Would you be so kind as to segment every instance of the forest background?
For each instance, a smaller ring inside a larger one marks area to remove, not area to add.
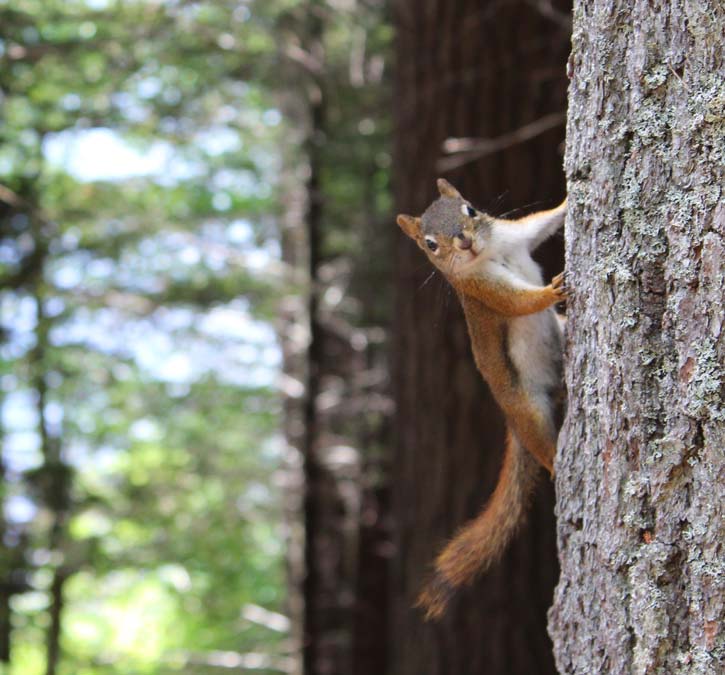
[[[562,146],[570,23],[565,2],[397,2],[378,0],[0,0],[0,273],[2,277],[1,389],[0,668],[13,675],[260,672],[357,673],[456,672],[554,672],[544,622],[557,572],[551,486],[542,482],[541,507],[504,564],[437,628],[424,627],[411,604],[437,545],[481,505],[496,476],[500,455],[479,448],[501,446],[501,424],[472,364],[460,313],[444,283],[396,232],[393,205],[418,213],[433,195],[435,175],[442,173],[495,213],[554,205],[563,195]],[[561,240],[544,253],[548,273],[561,270]],[[457,665],[441,656],[455,638]]]

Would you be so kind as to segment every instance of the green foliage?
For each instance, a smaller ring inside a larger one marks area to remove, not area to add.
[[[244,619],[243,608],[249,604],[284,613],[280,483],[280,409],[273,383],[280,356],[269,321],[275,318],[281,292],[293,290],[290,273],[278,258],[282,239],[277,217],[285,210],[282,167],[304,164],[304,149],[289,141],[310,122],[301,114],[279,115],[290,98],[306,99],[312,82],[323,78],[329,99],[329,136],[324,146],[325,258],[365,260],[352,284],[365,308],[352,304],[347,317],[353,324],[380,319],[365,301],[371,278],[384,274],[382,242],[368,226],[388,213],[389,124],[380,107],[385,68],[372,54],[384,54],[391,37],[377,4],[336,8],[313,2],[326,21],[324,75],[312,77],[290,54],[310,7],[292,0],[171,2],[95,0],[0,0],[0,274],[3,309],[0,373],[3,419],[2,489],[6,515],[0,521],[5,546],[0,559],[0,578],[20,580],[11,598],[14,621],[11,674],[44,673],[54,577],[65,575],[60,673],[94,675],[117,673],[216,672],[208,655],[252,652],[283,659],[288,648],[286,632]]]
[[[53,577],[65,574],[61,673],[204,672],[204,655],[219,652],[285,653],[284,634],[244,620],[242,610],[248,604],[284,611],[280,497],[274,485],[280,462],[278,399],[271,387],[278,358],[273,331],[257,319],[271,316],[284,281],[275,254],[275,148],[285,133],[270,91],[259,78],[275,59],[275,43],[236,3],[0,2],[0,187],[0,275],[3,280],[4,335],[1,382],[5,397],[3,461],[6,539],[1,571],[4,581],[20,573],[28,587],[13,596],[12,674],[44,673]],[[163,158],[146,177],[102,161],[105,150],[138,165],[155,153]],[[92,175],[97,165],[110,177]]]

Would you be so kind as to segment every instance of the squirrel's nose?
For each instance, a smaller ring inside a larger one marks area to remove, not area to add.
[[[463,250],[469,250],[472,246],[472,239],[465,234],[461,232],[456,237],[456,241],[457,247]]]

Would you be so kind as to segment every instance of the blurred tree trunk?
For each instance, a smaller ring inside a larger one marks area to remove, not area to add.
[[[63,598],[64,586],[71,573],[64,558],[66,554],[67,525],[71,503],[72,468],[65,460],[63,450],[62,420],[52,422],[49,416],[49,409],[53,402],[48,379],[52,361],[51,331],[53,320],[46,311],[47,289],[44,274],[47,263],[46,253],[49,249],[49,235],[53,224],[33,216],[33,231],[35,244],[43,253],[38,259],[38,265],[32,278],[32,295],[36,309],[35,322],[35,346],[29,351],[28,358],[34,391],[40,449],[43,461],[39,467],[26,472],[25,477],[37,496],[39,504],[48,512],[47,548],[55,558],[52,580],[49,591],[48,624],[46,634],[46,675],[55,675],[59,668],[62,656],[61,641],[64,602]]]
[[[482,507],[498,476],[503,445],[501,417],[472,361],[467,333],[457,300],[439,274],[426,282],[432,271],[419,250],[401,236],[397,248],[397,294],[395,367],[397,414],[397,452],[392,481],[397,532],[397,562],[393,578],[393,654],[391,673],[436,675],[489,673],[530,675],[555,673],[545,619],[558,572],[554,539],[553,488],[542,472],[541,487],[525,527],[500,563],[463,594],[439,625],[424,624],[413,604],[433,558],[443,542]],[[445,175],[477,205],[498,215],[512,207],[532,206],[529,210],[556,205],[564,193],[561,146],[563,140],[569,27],[566,3],[541,3],[542,11],[534,3],[426,0],[400,0],[394,5],[397,35],[396,140],[395,176],[397,208],[418,215],[435,196],[435,177]],[[448,138],[498,139],[499,152],[489,153],[479,144],[464,153],[444,156],[442,146]],[[561,238],[543,252],[548,274],[560,271],[564,264]]]
[[[364,276],[381,265],[359,265],[369,254],[362,242],[390,224],[365,197],[374,190],[375,155],[339,157],[340,137],[348,121],[343,99],[351,93],[340,86],[341,69],[326,41],[335,17],[327,3],[312,0],[290,10],[282,40],[300,47],[285,72],[291,86],[281,98],[285,113],[301,131],[287,156],[283,227],[283,256],[298,283],[305,286],[304,301],[292,296],[284,300],[278,329],[282,341],[287,388],[285,404],[286,434],[292,458],[298,453],[298,494],[288,505],[289,522],[300,521],[294,507],[302,511],[303,531],[291,532],[290,580],[293,587],[291,611],[302,653],[302,669],[305,675],[384,673],[388,635],[386,622],[388,563],[387,490],[382,459],[391,411],[379,317],[387,312],[382,274],[371,284]],[[350,196],[363,202],[346,204],[352,226],[339,223],[331,208],[337,173],[349,171],[353,161],[365,194]],[[359,242],[352,254],[335,249],[335,235]]]
[[[11,610],[10,601],[12,593],[11,583],[13,570],[11,560],[11,550],[4,542],[7,535],[7,524],[5,514],[6,472],[4,459],[0,453],[0,505],[0,662],[9,663],[11,651]],[[0,418],[0,448],[4,439],[3,423]],[[0,392],[0,408],[1,410],[4,397]]]
[[[323,210],[322,177],[322,150],[327,131],[327,91],[321,73],[312,73],[308,85],[307,98],[309,123],[305,149],[308,166],[305,221],[307,238],[308,281],[307,298],[308,343],[304,411],[304,433],[302,441],[303,470],[305,485],[303,504],[305,527],[305,574],[303,583],[304,611],[303,665],[305,674],[334,673],[346,661],[345,646],[339,638],[343,608],[340,596],[340,565],[344,548],[344,527],[340,521],[343,510],[334,474],[328,470],[321,456],[321,432],[318,406],[324,365],[323,328],[320,317]],[[317,63],[324,64],[323,27],[318,4],[311,1],[304,48]]]
[[[63,570],[57,570],[54,574],[50,590],[50,622],[47,635],[46,644],[46,675],[55,675],[58,669],[61,653],[60,640],[62,628],[62,619],[64,603],[63,595],[66,576]]]
[[[725,210],[723,204],[725,129],[725,10],[720,0],[667,2],[655,9],[648,1],[578,0],[575,10],[567,160],[570,206],[567,234],[568,274],[574,293],[569,305],[568,385],[569,409],[557,463],[558,536],[563,569],[550,619],[557,663],[561,673],[722,673],[725,661],[725,568],[723,562],[725,478],[725,409],[725,342],[722,334],[725,267]]]

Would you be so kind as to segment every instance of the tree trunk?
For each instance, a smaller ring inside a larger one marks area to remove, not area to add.
[[[390,552],[386,465],[383,457],[389,435],[388,419],[392,412],[381,322],[388,313],[384,259],[369,261],[372,252],[389,236],[390,215],[382,221],[375,145],[351,149],[349,158],[338,155],[352,119],[357,124],[367,111],[377,121],[381,113],[343,78],[348,62],[340,63],[337,46],[341,18],[320,0],[309,0],[286,16],[286,29],[293,32],[307,60],[290,59],[284,71],[289,84],[281,98],[286,117],[295,121],[299,136],[287,138],[283,254],[299,286],[305,284],[304,306],[296,296],[283,300],[278,325],[284,354],[285,430],[290,449],[290,485],[298,488],[288,492],[290,611],[295,627],[294,639],[301,644],[302,661],[294,669],[307,675],[384,673],[387,656],[387,583]],[[339,223],[341,185],[355,201],[344,200],[345,226]],[[372,15],[352,9],[347,17],[369,24]],[[366,176],[366,188],[360,196],[350,189],[361,176]],[[379,103],[381,94],[368,85]],[[349,237],[355,245],[339,243]],[[362,108],[351,104],[362,100]]]
[[[46,666],[45,675],[57,675],[61,652],[60,640],[62,628],[62,619],[64,604],[64,586],[67,576],[63,570],[59,569],[54,573],[50,591],[50,605],[49,614],[50,624],[48,628],[46,640]]]
[[[440,275],[426,282],[432,271],[421,252],[401,235],[396,253],[398,293],[395,332],[398,337],[395,353],[397,448],[392,484],[398,548],[393,578],[392,674],[438,675],[487,673],[532,675],[555,672],[545,617],[557,575],[552,484],[541,472],[541,488],[524,528],[500,563],[471,588],[463,591],[440,624],[425,624],[413,604],[437,551],[456,529],[479,510],[494,487],[500,466],[503,443],[501,416],[474,365],[459,303]],[[427,0],[399,0],[395,8],[397,58],[395,179],[397,210],[419,215],[435,195],[435,177],[444,174],[477,205],[499,215],[513,206],[553,207],[564,194],[561,152],[566,85],[565,64],[569,49],[568,16],[549,6],[550,16],[543,16],[531,3]],[[450,137],[498,138],[503,152],[485,155],[482,151],[443,156],[442,145]],[[547,273],[561,272],[563,247],[560,239],[546,253]],[[500,137],[525,128],[535,138],[520,144],[521,133]]]
[[[306,186],[307,211],[305,215],[308,267],[307,313],[309,336],[306,362],[307,366],[304,411],[304,430],[302,450],[305,487],[303,505],[305,528],[305,547],[303,668],[307,675],[333,673],[345,660],[347,648],[338,638],[343,609],[339,601],[341,552],[344,548],[344,529],[339,517],[343,510],[334,474],[325,467],[321,454],[321,432],[318,407],[323,367],[323,329],[320,319],[320,277],[323,206],[321,179],[322,163],[322,146],[326,131],[326,92],[322,79],[313,77],[308,85],[309,130],[305,147],[309,170]],[[317,11],[316,2],[311,2],[308,11],[307,49],[322,62],[324,58],[323,39],[323,24]]]
[[[711,674],[723,671],[725,656],[724,604],[725,584],[723,505],[725,494],[725,344],[722,333],[725,286],[725,208],[723,204],[725,129],[725,11],[720,0],[654,3],[643,0],[577,0],[575,8],[566,166],[570,203],[566,237],[568,278],[573,292],[568,305],[568,412],[557,461],[558,539],[562,571],[549,621],[560,673],[668,673]]]
[[[43,463],[41,467],[33,472],[26,473],[26,480],[33,482],[41,498],[40,503],[48,512],[50,519],[47,541],[48,549],[63,557],[62,553],[71,501],[71,470],[63,455],[62,446],[62,432],[51,427],[47,414],[50,395],[47,379],[50,359],[52,319],[45,311],[46,291],[44,281],[40,277],[35,280],[33,289],[36,311],[35,343],[29,358],[36,397],[37,422]],[[60,665],[64,585],[69,575],[68,571],[59,566],[54,569],[50,592],[49,621],[46,637],[46,675],[55,675]],[[36,224],[36,241],[42,241],[46,238],[42,229]]]

